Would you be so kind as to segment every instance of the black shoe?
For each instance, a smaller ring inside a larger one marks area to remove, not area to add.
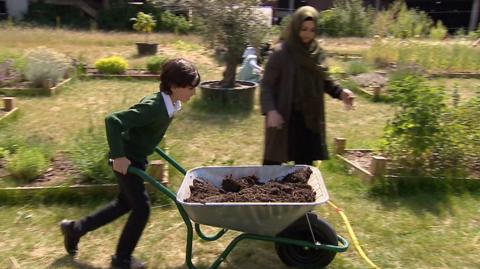
[[[111,268],[116,269],[146,269],[146,263],[140,261],[133,257],[132,257],[128,259],[121,259],[114,255],[115,256],[112,256],[111,264]]]
[[[64,246],[69,255],[73,256],[77,253],[78,247],[77,248],[80,238],[80,237],[75,235],[73,231],[73,229],[74,221],[68,220],[62,220],[60,223],[60,228],[62,233],[64,237]]]

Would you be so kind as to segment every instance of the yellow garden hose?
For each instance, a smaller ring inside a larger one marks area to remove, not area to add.
[[[330,201],[328,201],[328,204],[334,208],[341,216],[346,226],[348,232],[351,237],[351,238],[356,249],[360,256],[370,265],[374,268],[380,269],[380,267],[374,264],[367,256],[364,252],[360,245],[358,240],[353,230],[347,217],[341,208],[340,208]]]

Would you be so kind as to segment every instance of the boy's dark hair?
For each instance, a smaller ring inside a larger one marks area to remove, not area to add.
[[[167,61],[162,67],[162,70],[160,78],[160,91],[168,95],[172,94],[171,87],[174,85],[180,87],[185,87],[189,86],[196,87],[200,82],[200,75],[198,71],[193,64],[189,61],[185,59],[181,58],[176,58]]]

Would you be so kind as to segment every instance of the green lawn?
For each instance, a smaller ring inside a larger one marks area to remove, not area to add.
[[[367,184],[349,175],[337,160],[322,162],[320,167],[332,201],[343,209],[348,216],[362,246],[371,260],[382,268],[479,268],[480,255],[477,250],[480,246],[480,200],[478,194],[470,193],[459,194],[430,192],[402,197],[375,195]],[[125,218],[123,218],[82,238],[78,258],[73,261],[66,257],[57,223],[64,218],[80,218],[106,202],[93,201],[88,203],[67,204],[63,203],[43,204],[35,203],[0,205],[0,268],[107,268]],[[22,97],[17,101],[22,113],[17,121],[0,130],[0,139],[8,135],[24,138],[29,138],[46,143],[54,150],[68,149],[74,145],[76,134],[88,128],[103,130],[103,118],[107,113],[128,107],[144,95],[157,90],[157,82],[110,80],[77,80],[58,96],[33,98]],[[199,97],[187,104],[172,123],[167,133],[167,145],[171,154],[186,168],[208,165],[225,165],[260,164],[262,155],[263,121],[257,105],[251,114],[209,113],[194,106]],[[176,209],[159,202],[154,205],[150,221],[135,254],[148,262],[151,268],[184,268],[185,231],[183,222]],[[349,147],[362,148],[376,147],[386,121],[394,110],[387,104],[373,103],[359,96],[356,110],[346,111],[340,102],[327,98],[328,142],[339,136],[347,138]],[[221,268],[286,268],[277,257],[272,243],[241,242]],[[206,268],[237,233],[233,232],[216,242],[201,242],[197,237],[194,247],[194,262],[201,268]],[[198,52],[188,51],[184,45],[178,47],[165,45],[172,55],[183,53],[198,64],[205,80],[218,78],[222,70],[206,55],[198,56]],[[353,246],[345,253],[339,254],[329,268],[371,268],[360,258]],[[87,41],[78,42],[78,53],[97,47],[104,35],[93,33],[68,33],[70,39]],[[328,205],[317,207],[316,212],[336,228],[338,233],[350,239],[340,216]],[[127,46],[132,54],[133,48],[127,41],[117,41],[117,36],[106,35],[104,42],[111,40],[107,51],[116,52]],[[0,50],[13,45],[16,38],[11,32],[7,37],[0,36]],[[175,191],[183,178],[171,168],[170,179]],[[63,46],[59,42],[51,41],[61,50]],[[132,40],[139,36],[122,34]],[[49,45],[49,38],[42,41]]]

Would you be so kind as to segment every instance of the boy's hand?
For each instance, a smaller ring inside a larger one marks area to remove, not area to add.
[[[115,171],[124,175],[128,174],[127,173],[128,167],[130,166],[131,162],[125,157],[121,157],[113,160],[113,164],[112,166],[114,171]]]

